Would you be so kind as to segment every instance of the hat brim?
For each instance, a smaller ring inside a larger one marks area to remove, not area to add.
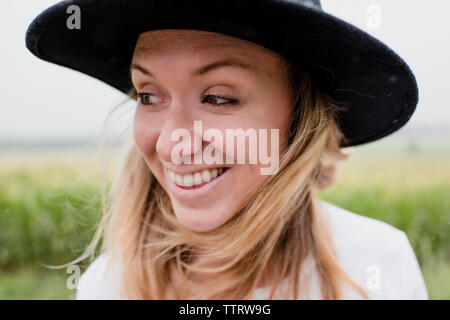
[[[257,43],[279,53],[300,64],[307,66],[315,81],[344,109],[339,118],[341,128],[348,140],[344,146],[353,146],[377,140],[397,130],[407,122],[413,113],[418,101],[418,91],[415,77],[405,62],[387,46],[360,29],[319,9],[309,7],[287,0],[283,1],[261,0],[257,2],[237,0],[210,1],[206,0],[187,1],[113,0],[98,1],[90,0],[61,1],[38,16],[29,26],[26,36],[26,46],[35,55],[41,59],[88,74],[126,93],[132,88],[129,73],[129,69],[137,38],[141,32],[160,29],[195,29],[221,33]],[[68,29],[67,24],[68,15],[67,8],[71,5],[77,5],[81,10],[81,29]]]

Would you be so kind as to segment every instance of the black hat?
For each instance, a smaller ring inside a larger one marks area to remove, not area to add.
[[[357,145],[379,139],[397,130],[409,120],[418,102],[418,90],[414,75],[404,61],[387,46],[363,31],[323,11],[319,0],[95,0],[62,1],[43,12],[29,26],[26,36],[26,46],[34,54],[41,59],[79,71],[94,77],[126,93],[132,88],[129,71],[131,61],[138,35],[143,32],[160,29],[194,29],[221,33],[254,42],[281,54],[307,68],[316,84],[320,86],[345,109],[339,119],[341,128],[348,140],[345,146]],[[71,29],[68,20],[79,9],[81,25]]]

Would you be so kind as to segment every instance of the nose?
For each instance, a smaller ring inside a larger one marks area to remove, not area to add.
[[[203,141],[201,131],[198,126],[200,122],[196,122],[196,126],[194,126],[194,121],[201,121],[201,119],[196,119],[193,112],[188,108],[178,107],[174,107],[169,110],[164,122],[162,125],[156,145],[156,150],[162,161],[177,164],[181,164],[174,162],[176,158],[184,164],[194,163],[194,158],[196,154],[202,152],[203,146]],[[174,153],[178,155],[178,157],[173,157]]]

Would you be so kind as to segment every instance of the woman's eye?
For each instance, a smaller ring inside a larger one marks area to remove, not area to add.
[[[203,98],[202,103],[206,103],[211,104],[216,106],[220,106],[233,105],[238,103],[238,100],[234,99],[229,99],[225,97],[221,96],[213,95],[207,95]],[[137,98],[139,104],[142,105],[152,105],[158,103],[157,99],[155,99],[156,95],[151,93],[147,93],[141,92],[142,93],[138,93]]]
[[[154,97],[157,95],[150,93],[138,93],[138,103],[142,105],[151,105],[157,102],[154,101],[152,103],[152,97]]]
[[[206,103],[218,106],[233,105],[238,103],[238,100],[234,99],[229,99],[225,97],[221,96],[213,95],[206,95],[202,101],[202,103]]]

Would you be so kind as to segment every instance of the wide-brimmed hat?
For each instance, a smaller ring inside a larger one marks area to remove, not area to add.
[[[137,39],[142,32],[161,29],[193,29],[221,33],[254,42],[281,54],[309,71],[314,82],[344,108],[339,118],[340,127],[348,140],[345,146],[357,145],[379,139],[397,130],[409,120],[418,102],[418,90],[414,75],[404,61],[386,45],[358,28],[323,11],[319,0],[100,0],[62,1],[43,12],[29,26],[26,36],[26,46],[34,54],[41,59],[88,74],[127,94],[132,87],[129,71],[131,61]],[[67,24],[71,14],[76,12],[74,8],[79,9],[80,26],[72,28]]]

